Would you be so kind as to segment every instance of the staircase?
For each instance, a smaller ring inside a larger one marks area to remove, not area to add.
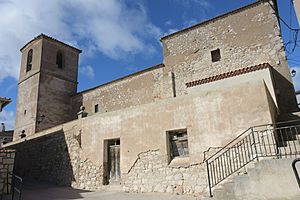
[[[294,159],[288,158],[284,158],[282,159],[266,159],[261,161],[254,164],[254,166],[247,169],[247,173],[236,176],[227,182],[223,183],[221,186],[214,190],[213,200],[267,200],[280,200],[284,199],[287,200],[300,200],[300,194],[298,186],[296,180],[292,171],[291,164]],[[202,198],[202,200],[211,200],[211,198]]]
[[[233,200],[237,198],[231,195],[236,195],[236,183],[243,183],[243,180],[248,180],[250,174],[258,173],[257,166],[262,165],[266,160],[291,159],[300,156],[300,120],[293,120],[291,121],[282,122],[275,124],[271,124],[253,127],[251,127],[213,155],[209,158],[206,161],[208,175],[209,191],[210,197],[214,197],[214,199],[228,199]],[[222,186],[219,185],[222,181]],[[240,176],[233,176],[238,174]]]

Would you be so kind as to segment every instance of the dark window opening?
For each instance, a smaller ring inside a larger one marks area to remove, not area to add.
[[[56,57],[56,64],[58,68],[63,68],[63,56],[62,52],[58,51]]]
[[[27,61],[26,68],[26,72],[30,71],[32,68],[32,63],[33,55],[33,51],[34,50],[30,49],[27,55]]]
[[[220,61],[221,58],[220,49],[215,49],[217,50],[211,51],[212,62],[215,62]]]
[[[94,111],[96,114],[99,110],[99,105],[97,103],[94,107]]]
[[[24,115],[26,115],[27,111],[28,110],[24,110]]]
[[[175,158],[176,157],[185,157],[189,156],[188,139],[187,130],[185,129],[181,130],[171,131],[168,131],[169,139],[170,153],[171,159]]]

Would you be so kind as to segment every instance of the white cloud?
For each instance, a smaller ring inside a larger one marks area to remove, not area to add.
[[[190,7],[195,6],[195,5],[200,7],[204,9],[210,9],[212,7],[208,0],[176,0],[177,2],[182,4],[183,6]]]
[[[198,21],[194,19],[188,19],[190,20],[186,20],[184,23],[184,27],[189,27],[194,25],[198,23]]]
[[[13,111],[9,111],[3,110],[4,111],[0,112],[0,123],[4,123],[6,127],[6,130],[12,130],[14,126],[15,120],[15,116]]]
[[[211,9],[212,7],[210,3],[208,2],[210,1],[204,0],[190,0],[193,2],[197,4],[203,8],[207,9]]]
[[[169,20],[165,22],[165,26],[171,26],[173,24],[171,20]]]
[[[164,36],[166,36],[176,32],[180,30],[179,29],[175,29],[171,28],[172,29],[168,29],[163,35]]]
[[[149,38],[158,38],[161,34],[160,29],[151,23],[143,6],[139,3],[134,1],[130,1],[130,7],[125,1],[117,0],[63,0],[53,0],[49,1],[31,0],[22,1],[16,0],[0,0],[0,11],[1,15],[0,22],[0,81],[9,76],[17,78],[19,71],[20,54],[18,50],[28,41],[42,32],[63,41],[76,45],[80,44],[79,48],[82,48],[87,54],[82,56],[89,56],[101,53],[113,59],[122,59],[129,55],[139,53],[143,53],[147,54],[147,47],[152,45],[145,42]]]
[[[179,4],[184,7],[181,17],[183,22],[181,27],[179,29],[183,29],[194,25],[198,23],[207,18],[207,13],[213,8],[211,4],[208,0],[170,0],[170,2]],[[176,28],[169,27],[173,25],[172,21],[169,20],[165,22],[165,26],[168,27],[168,30],[164,32],[164,36],[171,34],[178,31],[178,27]],[[184,11],[185,10],[189,10],[190,12],[188,13]],[[197,17],[193,16],[196,12]],[[199,18],[200,15],[200,19],[196,20],[195,18]]]
[[[90,65],[86,65],[88,66],[79,67],[79,73],[80,73],[85,76],[89,78],[91,80],[93,80],[95,75],[94,70]]]

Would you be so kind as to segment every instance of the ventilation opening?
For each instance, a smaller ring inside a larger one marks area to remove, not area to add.
[[[32,68],[32,63],[33,55],[33,51],[31,48],[28,52],[27,57],[26,72],[30,71]]]
[[[99,112],[99,105],[97,103],[94,107],[94,111],[95,113]]]
[[[58,50],[56,57],[56,64],[58,68],[63,68],[63,53],[59,51]]]
[[[216,62],[220,61],[221,58],[220,49],[216,49],[216,50],[211,51],[212,62]]]

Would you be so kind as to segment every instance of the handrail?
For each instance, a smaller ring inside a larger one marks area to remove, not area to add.
[[[249,128],[207,159],[205,161],[207,166],[209,190],[211,197],[212,195],[212,188],[224,180],[244,167],[249,163],[255,160],[259,161],[259,157],[274,157],[281,158],[300,154],[300,149],[298,144],[300,144],[300,120],[292,120],[274,124],[262,125]],[[289,124],[297,122],[295,126]],[[259,127],[266,127],[262,129],[255,129]],[[283,124],[287,125],[280,127]]]
[[[297,182],[300,189],[300,179],[299,174],[296,167],[296,163],[299,162],[300,162],[300,158],[295,159],[292,163],[292,167],[297,181]]]
[[[249,128],[241,134],[236,137],[236,138],[231,141],[226,145],[219,150],[207,159],[205,160],[208,161],[209,160],[219,153],[223,150],[225,149],[231,144],[240,138],[252,128]]]
[[[253,126],[249,128],[245,131],[232,140],[219,150],[211,156],[209,158],[205,159],[206,160],[204,161],[209,160],[219,153],[223,150],[227,148],[228,146],[236,141],[248,132],[249,130],[261,127],[267,126],[271,126],[276,127],[276,125],[279,125],[287,123],[299,122],[300,125],[300,120],[296,119],[298,120],[293,120],[278,122],[272,124],[268,123],[270,124],[265,124],[261,125]]]

